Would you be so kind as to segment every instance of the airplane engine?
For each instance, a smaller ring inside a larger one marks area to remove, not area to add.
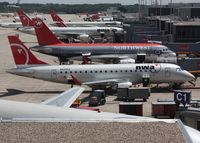
[[[85,34],[78,36],[78,40],[79,38],[81,42],[85,43],[89,43],[90,37],[89,35]]]
[[[118,88],[128,88],[133,85],[132,84],[131,82],[130,82],[125,82],[121,83],[118,83]]]
[[[135,60],[130,58],[128,59],[123,59],[118,62],[121,64],[128,64],[135,63]]]
[[[157,62],[162,63],[172,63],[176,64],[177,62],[177,57],[173,56],[175,57],[171,57],[170,56],[166,57],[159,57],[157,58]]]

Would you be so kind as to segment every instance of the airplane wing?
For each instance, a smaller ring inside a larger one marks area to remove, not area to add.
[[[92,85],[90,86],[95,85],[111,85],[116,84],[122,82],[124,82],[120,79],[109,79],[105,80],[101,80],[89,82],[81,83],[89,86]]]
[[[56,36],[61,37],[65,37],[63,38],[68,37],[77,37],[81,35],[88,35],[86,33],[78,32],[74,32],[68,31],[70,32],[66,32],[62,33],[64,32],[58,33],[53,32]]]
[[[45,105],[56,106],[61,107],[65,107],[69,108],[73,102],[77,99],[84,90],[84,88],[80,87],[76,87],[72,88],[66,91],[55,97],[49,99],[41,103]]]

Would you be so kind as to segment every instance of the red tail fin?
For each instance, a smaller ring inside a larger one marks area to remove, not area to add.
[[[66,25],[64,24],[62,19],[56,14],[54,10],[53,9],[50,13],[53,20],[56,24],[58,27],[66,27]]]
[[[22,23],[22,24],[24,27],[29,26],[33,26],[33,21],[25,14],[23,10],[20,10],[17,12]]]
[[[16,65],[25,65],[42,64],[48,64],[44,62],[37,59],[30,51],[21,41],[17,36],[8,36],[8,38],[12,52],[15,62]]]
[[[46,45],[57,44],[62,43],[52,32],[46,25],[44,22],[38,19],[33,19],[35,31],[38,41],[39,45]]]

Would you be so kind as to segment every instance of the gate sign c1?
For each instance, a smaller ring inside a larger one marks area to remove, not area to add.
[[[187,102],[188,105],[190,103],[191,97],[191,91],[187,91],[175,90],[174,93],[174,101],[177,103],[182,103],[184,106]]]

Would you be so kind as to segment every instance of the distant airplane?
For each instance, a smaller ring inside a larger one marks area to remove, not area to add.
[[[55,23],[52,25],[57,25],[59,27],[75,26],[73,27],[78,26],[82,26],[86,27],[91,26],[110,26],[123,27],[123,26],[122,22],[118,21],[98,21],[100,22],[95,21],[91,21],[87,22],[88,21],[71,22],[65,22],[58,16],[54,10],[53,9],[50,13],[52,18]]]
[[[49,99],[44,102],[40,104],[15,101],[4,100],[0,100],[0,117],[2,120],[21,121],[19,120],[26,121],[40,121],[42,120],[43,122],[48,121],[72,121],[89,122],[93,121],[100,122],[105,121],[103,122],[110,121],[119,121],[124,122],[128,121],[130,122],[135,120],[135,121],[139,122],[160,121],[159,119],[153,119],[148,117],[144,117],[129,115],[118,113],[100,112],[85,110],[81,109],[69,108],[76,98],[83,92],[84,88],[78,87],[74,87],[64,92],[59,95]],[[187,126],[181,126],[188,136],[191,141],[196,143],[200,141],[200,132],[194,129]]]
[[[0,27],[7,28],[22,28],[23,27],[21,22],[1,22],[0,25]]]
[[[20,22],[16,19],[17,17],[16,18],[15,13],[2,13],[1,16],[5,16],[10,17],[10,16],[14,18],[13,22],[4,22],[0,21],[0,27],[7,28],[19,28],[23,27],[21,22]]]
[[[0,15],[3,17],[12,17],[16,15],[13,13],[1,13]]]
[[[88,15],[86,16],[88,17],[83,20],[87,21],[113,21],[114,19],[112,16],[104,15],[97,13],[96,14]]]
[[[94,26],[92,27],[49,27],[49,28],[56,36],[61,37],[67,38],[72,37],[74,37],[74,39],[79,39],[83,42],[89,43],[91,37],[94,36],[106,36],[116,34],[124,34],[125,32],[123,28],[115,27],[100,27]],[[33,27],[32,29],[32,20],[21,10],[17,12],[19,13],[18,14],[24,27],[25,28],[18,29],[22,32],[28,33],[30,34],[34,34],[35,31]]]
[[[92,44],[69,44],[61,42],[42,21],[35,20],[35,30],[39,45],[37,46],[31,47],[32,50],[45,54],[46,54],[58,57],[60,61],[61,62],[65,61],[69,59],[76,60],[83,60],[84,58],[84,63],[88,63],[88,61],[91,61],[107,63],[129,63],[142,62],[175,63],[177,62],[176,54],[170,50],[165,46],[159,44],[139,43],[120,43]]]
[[[36,58],[26,46],[15,36],[8,36],[8,40],[9,40],[13,56],[17,67],[6,71],[17,75],[49,81],[61,83],[73,84],[80,85],[87,85],[92,87],[99,86],[112,86],[125,87],[129,87],[133,84],[142,83],[144,78],[148,77],[150,79],[150,83],[167,83],[174,84],[174,83],[178,84],[183,83],[188,81],[192,81],[196,78],[192,74],[182,69],[178,66],[173,64],[156,63],[152,64],[121,64],[87,65],[60,65],[52,66]]]

